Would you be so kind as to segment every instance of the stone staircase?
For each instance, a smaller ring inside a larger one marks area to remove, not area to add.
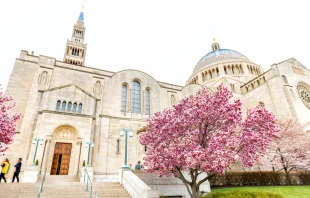
[[[47,175],[43,189],[40,197],[43,198],[90,198],[90,193],[86,191],[86,183],[80,183],[78,177],[74,176],[55,176]],[[37,196],[42,179],[42,176],[40,176],[37,183],[0,183],[1,194],[11,198],[36,198]],[[111,183],[93,183],[95,192],[98,198],[131,198],[124,188],[117,182]],[[92,198],[96,197],[94,192]],[[90,192],[90,185],[89,190]]]

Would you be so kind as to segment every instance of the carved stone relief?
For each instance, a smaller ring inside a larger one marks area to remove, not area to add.
[[[54,137],[58,139],[75,139],[77,138],[76,134],[71,128],[67,127],[63,128],[62,128],[55,132]]]
[[[174,95],[175,94],[171,94],[170,98],[171,100],[171,105],[175,105],[176,103],[176,99]]]
[[[102,92],[101,85],[100,81],[98,81],[94,84],[93,88],[93,92],[96,94],[101,94]]]
[[[61,120],[76,121],[84,123],[89,123],[91,122],[92,118],[85,118],[77,117],[69,116],[61,115],[49,114],[45,114],[44,117],[47,120]]]
[[[38,84],[48,85],[49,81],[49,76],[47,71],[43,71],[39,76],[38,80]]]

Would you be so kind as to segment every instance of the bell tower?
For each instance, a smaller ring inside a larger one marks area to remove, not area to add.
[[[84,17],[84,5],[76,23],[73,27],[72,36],[71,35],[71,40],[67,39],[66,45],[63,62],[76,65],[84,66],[86,54],[87,44],[84,43],[85,34]]]

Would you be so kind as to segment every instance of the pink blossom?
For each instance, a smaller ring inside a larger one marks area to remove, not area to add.
[[[278,129],[276,124],[276,120],[273,114],[264,108],[257,107],[249,109],[246,117],[243,121],[241,107],[242,105],[240,100],[232,100],[232,94],[225,86],[220,85],[215,92],[204,86],[194,97],[183,99],[171,109],[166,109],[161,112],[156,113],[148,119],[148,126],[147,131],[140,136],[140,143],[147,147],[144,166],[146,172],[152,172],[157,171],[160,176],[167,176],[174,175],[182,180],[184,184],[189,186],[187,189],[192,197],[198,197],[199,185],[211,177],[215,174],[223,174],[230,165],[237,160],[242,160],[244,167],[251,167],[259,156],[265,153],[267,147],[273,138],[278,137]],[[205,172],[209,175],[204,179],[197,182],[197,177],[201,172]],[[192,181],[185,180],[181,170],[186,171],[191,175]]]
[[[13,141],[13,136],[15,135],[16,125],[16,121],[20,119],[21,115],[20,113],[16,113],[12,115],[11,111],[14,106],[15,108],[15,103],[9,103],[13,101],[13,97],[2,92],[2,88],[0,86],[0,155],[3,155],[6,150],[8,149],[8,145],[12,143]]]

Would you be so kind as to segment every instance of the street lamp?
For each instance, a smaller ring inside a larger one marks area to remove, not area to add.
[[[94,146],[94,142],[87,142],[84,144],[88,145],[88,151],[87,164],[86,166],[88,167],[91,165],[89,164],[90,158],[90,148],[93,148]],[[87,149],[87,146],[86,147]]]
[[[38,148],[39,141],[41,146],[42,145],[44,140],[45,139],[35,138],[34,138],[32,142],[32,144],[36,144],[35,153],[34,154],[32,166],[35,166],[35,161]]]
[[[122,138],[125,134],[125,150],[124,165],[123,164],[122,168],[131,168],[127,165],[127,161],[128,147],[128,131],[129,133],[129,137],[133,137],[133,131],[132,129],[128,129],[127,127],[125,128],[121,128],[120,131],[120,135]]]

